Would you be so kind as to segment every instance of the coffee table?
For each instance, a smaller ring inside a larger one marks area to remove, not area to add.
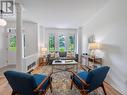
[[[66,70],[74,68],[75,65],[76,67],[77,72],[78,70],[78,62],[77,62],[74,60],[53,60],[52,65],[52,73],[59,73],[57,72],[68,71]],[[62,68],[58,68],[58,66],[64,66]],[[54,70],[55,69],[58,71],[54,72]],[[69,67],[68,68],[68,66],[69,66]]]

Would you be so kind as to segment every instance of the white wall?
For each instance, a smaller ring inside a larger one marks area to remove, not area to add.
[[[37,28],[39,28],[37,23],[32,22],[28,21],[23,21],[23,25],[22,34],[23,32],[26,36],[26,45],[25,52],[25,56],[29,56],[34,54],[37,53],[38,53],[38,33],[39,29]],[[8,21],[8,23],[6,27],[7,28],[16,28],[16,24],[15,21]]]
[[[27,72],[28,70],[27,71],[28,66],[32,64],[34,62],[38,63],[37,62],[38,58],[38,48],[39,44],[38,43],[39,39],[38,36],[39,38],[38,32],[39,34],[39,27],[37,23],[32,22],[28,21],[24,21],[23,24],[23,32],[26,36],[25,37],[25,50],[24,48],[25,52],[25,56],[22,60],[23,64],[22,62],[22,71]],[[32,68],[31,69],[35,68],[35,66]]]
[[[103,43],[103,50],[102,50],[105,54],[104,61],[104,65],[106,65],[110,66],[110,70],[107,80],[111,85],[125,95],[127,95],[127,57],[127,42],[126,44],[127,38],[127,0],[110,0],[110,2],[94,16],[93,17],[87,24],[83,26],[83,52],[86,52],[87,50],[87,40],[88,36],[92,34],[92,32],[95,32],[95,35],[96,41]]]
[[[25,56],[28,56],[38,53],[38,24],[33,22],[25,21],[23,23],[23,32],[25,33],[26,37],[26,45],[25,52]]]
[[[6,48],[6,42],[7,44],[6,39],[6,35],[4,30],[6,30],[2,27],[0,27],[0,68],[8,64],[5,63],[7,63],[6,60],[7,62],[6,58],[7,56],[6,53],[7,55]]]
[[[40,45],[39,50],[40,48],[41,47],[45,47],[45,28],[44,27],[40,25],[39,28],[40,32],[39,30],[39,38],[40,36],[39,43]]]
[[[38,51],[39,47],[38,49],[39,43],[38,45],[39,41],[39,36],[38,38],[39,34],[37,33],[41,30],[38,28],[40,28],[38,24],[33,22],[27,21],[23,21],[22,35],[23,34],[25,34],[26,38],[25,47],[24,51],[25,49],[25,57],[21,59],[23,60],[22,69],[23,71],[27,71],[27,66],[34,62],[34,61],[37,62],[38,57],[38,53],[39,49]],[[6,33],[7,31],[6,32],[7,28],[16,28],[16,24],[15,21],[8,21],[8,23],[6,27],[6,31],[5,29]],[[6,45],[5,49],[6,48],[9,46]],[[12,63],[8,63],[8,65],[10,64]],[[13,56],[14,57],[16,58],[16,56]],[[8,58],[6,57],[5,57],[6,59]],[[7,39],[5,40],[7,41]],[[7,42],[5,43],[7,44]],[[16,51],[15,54],[16,55]],[[16,63],[16,59],[15,60]],[[6,53],[7,55],[7,52]]]

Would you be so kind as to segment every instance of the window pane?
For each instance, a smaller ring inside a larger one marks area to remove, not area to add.
[[[64,35],[60,35],[59,38],[59,49],[62,53],[63,52],[66,50],[65,41],[65,36]]]
[[[55,50],[55,38],[54,34],[50,34],[49,39],[49,50],[50,52],[54,52]]]
[[[73,35],[74,36],[69,36],[68,47],[68,51],[70,51],[74,52],[75,48],[75,36]]]
[[[16,51],[16,36],[15,35],[11,35],[9,39],[9,50],[12,51]]]

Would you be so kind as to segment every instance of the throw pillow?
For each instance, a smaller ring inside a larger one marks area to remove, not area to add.
[[[67,52],[67,58],[74,58],[75,56],[74,52]]]
[[[53,53],[50,53],[51,57],[55,57],[55,52],[51,52]]]
[[[59,52],[55,52],[55,58],[59,58]]]

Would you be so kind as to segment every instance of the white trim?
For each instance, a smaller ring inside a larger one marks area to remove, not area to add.
[[[118,87],[112,84],[110,84],[112,87],[120,93],[124,95],[126,95],[127,95],[126,92],[127,94],[127,91],[123,91]]]
[[[38,61],[37,63],[38,57],[38,53],[34,53],[36,54],[33,54],[29,56],[23,58],[22,61],[23,62],[22,66],[23,72],[27,72],[35,68],[36,68]],[[27,70],[27,68],[31,63],[35,62],[36,62],[36,66],[33,67],[29,70]]]
[[[126,95],[127,91],[123,91],[118,87],[114,85],[111,83],[108,82],[110,81],[106,80],[104,81],[115,89],[115,90],[124,95]]]
[[[4,67],[9,66],[7,64],[2,66],[0,68],[1,69]]]

